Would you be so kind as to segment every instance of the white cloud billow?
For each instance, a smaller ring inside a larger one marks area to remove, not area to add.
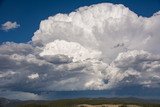
[[[95,51],[91,49],[86,49],[78,43],[74,42],[69,42],[62,40],[55,40],[54,42],[48,43],[40,54],[40,56],[51,55],[56,55],[60,54],[61,55],[65,55],[69,57],[69,58],[73,58],[74,63],[76,61],[83,61],[89,59],[95,59],[93,58],[98,59],[100,57],[101,53],[102,52]]]
[[[8,31],[12,29],[17,29],[15,28],[21,27],[19,26],[21,25],[16,22],[15,22],[8,21],[6,22],[5,23],[1,25],[1,30]]]
[[[33,74],[32,74],[27,77],[30,79],[35,79],[39,78],[39,74],[37,73]]]
[[[127,8],[122,5],[116,5],[105,3],[85,7],[81,7],[76,11],[69,14],[58,14],[54,16],[50,16],[48,19],[41,21],[40,28],[35,32],[31,42],[26,44],[7,43],[0,46],[0,79],[1,81],[0,88],[6,88],[12,90],[13,86],[17,88],[20,84],[22,88],[16,91],[22,91],[24,90],[33,93],[36,91],[49,91],[72,90],[99,90],[110,89],[118,87],[122,87],[128,85],[140,85],[144,87],[160,87],[159,83],[160,79],[160,47],[159,49],[160,41],[160,17],[159,12],[148,18],[146,17],[138,16]],[[11,76],[14,78],[9,78]]]

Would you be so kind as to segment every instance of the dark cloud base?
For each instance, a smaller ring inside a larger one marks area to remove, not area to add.
[[[61,91],[45,92],[39,92],[39,95],[43,95],[44,98],[49,99],[60,99],[77,98],[93,98],[104,97],[108,98],[113,97],[134,97],[146,99],[160,99],[160,88],[152,88],[152,89],[139,86],[127,86],[129,87],[124,87],[108,90],[92,90],[76,91]]]

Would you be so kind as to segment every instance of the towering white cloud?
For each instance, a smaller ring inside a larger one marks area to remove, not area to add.
[[[159,83],[160,79],[160,47],[159,49],[160,41],[160,17],[159,12],[148,18],[146,17],[138,16],[123,5],[115,5],[106,3],[83,7],[69,14],[58,14],[54,16],[50,16],[48,19],[41,21],[40,28],[35,32],[31,42],[26,44],[6,43],[0,46],[0,80],[2,81],[0,84],[0,88],[27,92],[48,91],[71,90],[99,90],[110,89],[118,87],[137,85],[148,87],[160,87]],[[21,88],[17,87],[21,86]]]
[[[77,42],[82,46],[100,50],[102,52],[102,56],[107,57],[103,60],[109,61],[113,60],[113,56],[115,58],[118,54],[120,52],[127,50],[137,49],[140,50],[142,49],[147,51],[156,53],[156,54],[160,52],[160,49],[157,48],[157,44],[159,44],[160,40],[159,36],[160,32],[158,29],[160,25],[160,20],[159,22],[160,15],[156,14],[149,18],[138,16],[127,8],[122,5],[104,4],[98,4],[96,5],[91,5],[93,6],[79,8],[76,12],[72,12],[69,14],[58,14],[54,16],[49,17],[48,19],[41,22],[39,30],[36,31],[32,39],[34,43],[34,41],[38,41],[42,42],[42,44],[46,45],[47,43],[52,42],[57,39],[64,40],[71,42]],[[119,44],[123,44],[124,45],[119,45]]]

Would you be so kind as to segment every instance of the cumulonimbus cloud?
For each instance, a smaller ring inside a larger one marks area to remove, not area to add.
[[[73,90],[105,90],[128,85],[139,85],[145,87],[159,87],[160,75],[159,71],[160,69],[160,29],[160,15],[157,13],[150,17],[145,17],[139,16],[122,5],[116,5],[108,3],[104,3],[86,7],[82,7],[75,11],[68,14],[58,14],[54,16],[50,16],[48,19],[41,21],[39,29],[35,32],[31,42],[26,44],[24,43],[19,44],[17,43],[5,43],[0,46],[0,88],[10,90],[33,93],[40,91],[50,91]]]

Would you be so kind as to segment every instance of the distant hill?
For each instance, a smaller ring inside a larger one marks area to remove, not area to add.
[[[97,105],[104,104],[121,104],[126,105],[130,104],[139,105],[143,107],[160,107],[160,100],[143,99],[131,97],[121,98],[116,98],[118,97],[112,98],[104,98],[100,97],[102,98],[85,98],[69,99],[65,99],[49,101],[44,101],[40,100],[36,101],[32,100],[26,101],[15,100],[11,100],[3,98],[0,98],[0,107],[74,107],[81,104]]]
[[[23,101],[17,100],[12,100],[4,98],[0,98],[0,107],[17,107],[15,105],[22,102]]]

